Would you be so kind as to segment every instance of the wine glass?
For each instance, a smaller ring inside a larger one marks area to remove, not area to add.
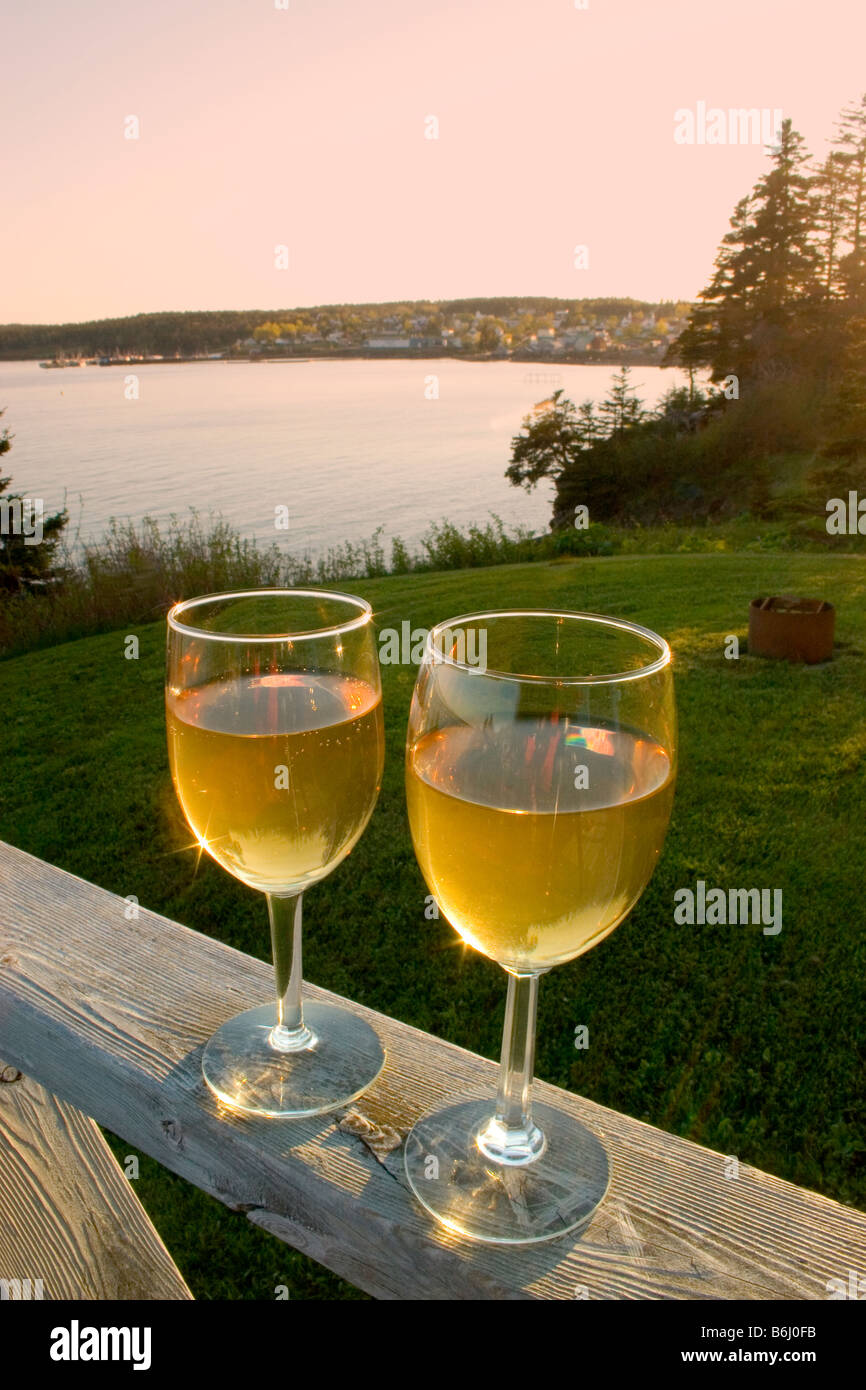
[[[441,911],[466,943],[501,964],[509,976],[498,1097],[463,1101],[422,1117],[408,1137],[404,1156],[409,1183],[420,1202],[448,1228],[475,1239],[506,1244],[547,1240],[584,1226],[607,1190],[608,1166],[603,1146],[588,1130],[555,1106],[531,1106],[538,979],[552,967],[582,955],[614,930],[639,899],[659,858],[671,810],[676,770],[676,720],[669,644],[652,632],[629,622],[592,614],[516,609],[462,616],[436,626],[428,636],[409,715],[406,766],[408,812],[414,847],[424,878]]]
[[[369,1086],[383,1067],[384,1053],[376,1032],[365,1022],[341,1007],[302,1001],[301,893],[333,870],[349,854],[369,822],[380,788],[384,758],[380,673],[370,605],[347,594],[313,590],[259,589],[198,597],[178,603],[168,613],[166,705],[170,766],[177,797],[198,844],[232,875],[267,896],[276,984],[276,1002],[247,1010],[226,1022],[206,1044],[201,1068],[209,1088],[227,1105],[248,1113],[281,1117],[318,1114],[350,1102]]]

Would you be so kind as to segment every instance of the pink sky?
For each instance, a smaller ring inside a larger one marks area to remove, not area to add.
[[[0,224],[0,321],[69,321],[165,309],[281,307],[333,302],[525,294],[692,298],[705,283],[731,210],[767,166],[761,146],[682,146],[673,140],[675,110],[697,106],[781,108],[821,156],[840,108],[866,91],[866,16],[856,0],[658,0],[591,0],[583,11],[571,0],[290,0],[181,0],[29,0],[3,17],[3,215]],[[140,139],[124,140],[124,118],[140,118]],[[574,246],[588,246],[589,269],[574,268]],[[273,266],[278,243],[289,246],[288,270]],[[426,116],[439,119],[439,140],[424,139]]]

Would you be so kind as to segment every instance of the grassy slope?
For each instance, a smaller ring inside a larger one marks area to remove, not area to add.
[[[681,727],[681,772],[671,829],[658,873],[630,919],[585,959],[554,971],[542,984],[537,1071],[544,1078],[844,1201],[866,1206],[859,982],[864,974],[863,897],[866,840],[863,701],[866,559],[843,556],[792,555],[619,557],[361,581],[348,586],[372,599],[380,626],[423,625],[474,609],[515,604],[580,608],[632,617],[666,634],[674,646]],[[265,903],[207,860],[198,869],[171,788],[165,756],[162,698],[163,625],[140,627],[141,660],[125,661],[120,631],[34,653],[0,664],[0,698],[5,715],[0,823],[1,837],[62,867],[267,959]],[[383,795],[368,830],[349,860],[307,896],[304,968],[311,980],[494,1058],[498,1054],[505,981],[497,967],[458,946],[447,923],[424,921],[424,887],[409,841],[402,788],[403,741],[413,670],[384,668],[387,758]],[[271,1298],[278,1282],[301,1298],[359,1297],[349,1287],[145,1159],[137,1189],[198,1297]],[[830,597],[837,605],[838,660],[812,671],[750,659],[724,660],[724,636],[737,632],[744,648],[749,598],[770,591]],[[754,927],[677,926],[672,919],[673,891],[700,878],[723,887],[781,887],[785,927],[775,938]],[[577,1023],[589,1024],[590,1049],[574,1052]]]

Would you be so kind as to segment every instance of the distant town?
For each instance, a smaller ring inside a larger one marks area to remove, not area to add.
[[[0,325],[0,359],[38,358],[46,368],[174,361],[238,360],[265,361],[336,357],[455,357],[476,360],[541,360],[656,364],[684,329],[691,305],[683,301],[648,302],[624,299],[576,300],[518,298],[376,305],[346,305],[275,311],[225,311],[153,314],[67,325]]]
[[[335,320],[325,314],[312,321],[265,322],[233,350],[255,355],[272,354],[281,350],[347,350],[369,354],[420,353],[482,355],[494,358],[523,357],[566,358],[572,354],[599,354],[626,351],[660,356],[685,327],[689,305],[641,306],[597,317],[579,306],[565,307],[539,314],[517,305],[512,311],[497,315],[474,312],[385,313],[372,328],[357,314]]]

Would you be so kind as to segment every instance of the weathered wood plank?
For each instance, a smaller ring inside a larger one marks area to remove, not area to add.
[[[278,1122],[231,1115],[211,1097],[199,1074],[202,1044],[227,1016],[271,995],[268,966],[144,909],[135,923],[124,919],[125,901],[10,847],[0,845],[0,1053],[109,1128],[255,1222],[380,1298],[570,1298],[657,1299],[826,1299],[827,1281],[866,1268],[866,1215],[742,1165],[737,1180],[726,1178],[723,1156],[550,1086],[538,1084],[538,1097],[568,1110],[603,1139],[613,1172],[609,1194],[584,1236],[521,1249],[473,1245],[436,1227],[408,1194],[390,1131],[402,1136],[429,1106],[479,1091],[491,1093],[496,1074],[494,1063],[345,1000],[380,1032],[388,1054],[385,1069],[351,1115]],[[309,995],[326,1000],[333,996],[309,986]]]
[[[193,1297],[95,1122],[15,1069],[0,1062],[0,1279],[6,1281],[0,1296],[57,1299],[187,1300]]]

